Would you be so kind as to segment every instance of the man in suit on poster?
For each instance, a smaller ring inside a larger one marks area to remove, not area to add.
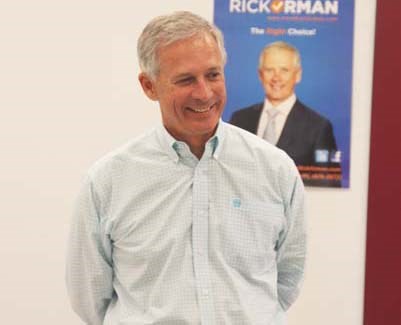
[[[295,47],[285,42],[279,41],[267,45],[261,53],[259,61],[259,78],[263,86],[266,96],[264,101],[234,112],[231,118],[230,123],[258,135],[282,149],[294,160],[302,175],[305,185],[337,187],[341,186],[340,153],[337,148],[332,125],[330,121],[298,100],[295,94],[295,86],[301,81],[302,73],[300,54]]]

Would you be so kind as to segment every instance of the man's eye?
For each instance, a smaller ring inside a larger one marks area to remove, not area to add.
[[[179,79],[176,83],[180,85],[184,85],[189,84],[193,81],[193,78],[186,78],[182,79]]]
[[[219,78],[221,74],[219,73],[221,72],[213,72],[211,74],[210,72],[207,76],[209,77],[207,78],[213,80]]]

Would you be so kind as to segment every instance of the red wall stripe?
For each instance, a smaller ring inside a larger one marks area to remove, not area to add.
[[[375,48],[371,131],[368,206],[365,289],[364,325],[401,325],[401,171],[401,45],[401,0],[377,0]]]

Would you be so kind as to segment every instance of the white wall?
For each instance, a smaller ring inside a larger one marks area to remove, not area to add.
[[[0,153],[0,196],[1,200],[0,235],[0,289],[1,323],[6,324],[82,324],[70,309],[64,286],[64,262],[69,220],[73,202],[83,175],[92,162],[105,153],[146,129],[160,118],[157,107],[143,96],[137,82],[136,40],[141,29],[148,20],[156,15],[176,10],[188,9],[212,20],[213,4],[211,0],[132,1],[42,0],[33,1],[15,0],[3,5],[0,12]],[[362,325],[362,314],[369,130],[373,41],[375,2],[358,0],[356,10],[356,24],[352,127],[351,190],[309,189],[307,195],[310,235],[308,268],[303,292],[290,313],[290,324]]]

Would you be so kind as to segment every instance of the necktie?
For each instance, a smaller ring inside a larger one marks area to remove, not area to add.
[[[276,118],[279,112],[277,109],[271,108],[267,110],[268,118],[268,122],[265,130],[263,136],[263,138],[272,144],[275,145],[277,141],[276,132]]]

